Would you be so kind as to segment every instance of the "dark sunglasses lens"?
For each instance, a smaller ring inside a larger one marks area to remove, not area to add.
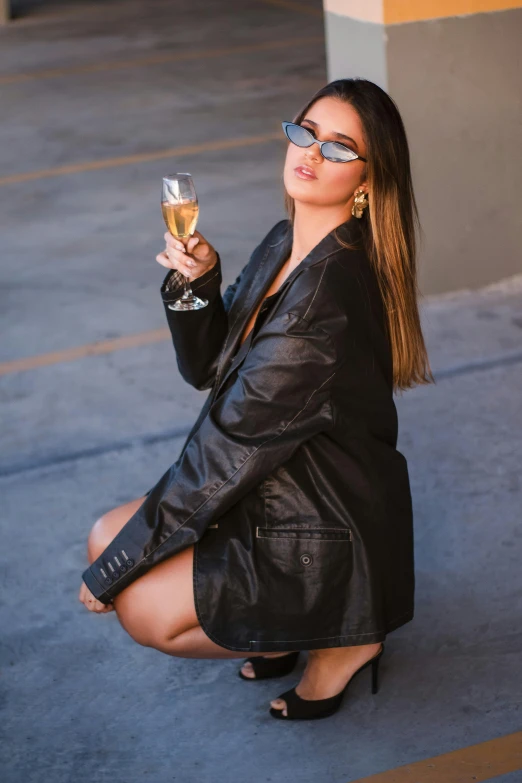
[[[294,124],[290,124],[286,126],[286,134],[290,141],[300,147],[309,147],[313,142],[313,138],[307,130],[301,126]]]
[[[335,142],[328,142],[327,144],[323,145],[322,150],[324,157],[329,160],[335,162],[347,162],[357,158],[357,154],[343,145]]]

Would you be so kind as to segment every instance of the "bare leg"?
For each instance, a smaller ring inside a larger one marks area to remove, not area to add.
[[[113,606],[120,623],[133,639],[144,646],[150,646],[171,656],[192,658],[246,658],[247,652],[229,650],[213,642],[205,633],[199,624],[195,608],[193,589],[193,545],[156,565],[148,572],[133,582],[114,598]],[[99,556],[144,501],[144,496],[109,511],[98,520],[93,527],[88,540],[88,559],[91,563]],[[268,654],[248,652],[248,656],[262,656]]]
[[[308,651],[308,662],[300,682],[296,687],[296,692],[304,699],[312,700],[329,698],[342,690],[350,678],[361,665],[378,653],[382,643],[371,644],[347,647],[312,650]],[[180,634],[169,642],[162,651],[178,657],[195,658],[229,658],[244,657],[245,653],[238,653],[216,646],[199,625]],[[283,710],[283,715],[287,716],[286,701],[279,699],[275,699],[270,702],[270,706]],[[248,653],[249,657],[262,655],[268,657],[284,655],[286,653]]]
[[[205,633],[199,624],[195,609],[192,578],[193,564],[193,547],[189,547],[155,566],[151,570],[124,589],[113,601],[114,609],[123,628],[139,643],[176,657],[230,659],[245,657],[245,652],[229,650],[214,643]],[[381,643],[357,646],[309,651],[306,669],[296,691],[303,699],[321,699],[330,697],[341,690],[357,668],[379,651]],[[145,499],[138,498],[107,513],[96,522],[89,538],[88,555],[90,563],[97,558]],[[281,709],[286,716],[285,702],[277,699],[271,702],[271,706]],[[248,656],[278,656],[285,653],[269,653],[249,652]]]
[[[178,657],[193,658],[240,658],[258,656],[267,657],[278,656],[287,654],[286,652],[266,653],[228,650],[214,643],[206,634],[200,625],[194,627],[183,632],[174,638],[168,641],[168,643],[162,651]]]

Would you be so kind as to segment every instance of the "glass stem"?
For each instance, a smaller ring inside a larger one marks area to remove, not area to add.
[[[193,293],[191,289],[189,279],[188,277],[184,275],[184,292],[182,296],[183,299],[191,298],[193,297]]]

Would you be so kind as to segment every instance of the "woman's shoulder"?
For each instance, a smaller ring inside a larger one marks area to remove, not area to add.
[[[317,323],[324,319],[325,313],[335,311],[350,315],[353,320],[358,311],[366,311],[379,314],[382,306],[382,298],[375,269],[367,253],[359,225],[352,222],[339,226],[339,232],[332,233],[312,251],[310,258],[305,259],[301,272],[289,288],[285,300],[285,306],[291,305],[296,313],[303,315],[303,307],[308,321]],[[280,245],[285,241],[290,248],[292,226],[291,221],[287,218],[276,222],[257,248],[263,250]]]
[[[356,332],[369,334],[377,326],[381,329],[384,314],[382,298],[375,272],[364,249],[360,247],[353,249],[341,247],[327,257],[305,270],[294,290],[287,300],[287,304],[293,312],[306,320],[311,328],[318,328],[344,341],[348,335],[352,335]]]
[[[349,248],[339,246],[333,250],[306,269],[308,282],[308,286],[313,288],[316,307],[320,309],[329,303],[338,305],[341,309],[350,308],[363,297],[380,298],[380,293],[374,268],[363,246],[359,245]]]
[[[351,308],[358,303],[369,303],[381,305],[382,297],[375,267],[362,244],[352,248],[341,247],[330,256],[325,273],[325,295],[332,297],[341,307],[346,306]]]
[[[288,237],[291,227],[290,220],[287,218],[279,221],[270,229],[262,240],[260,245],[264,246],[268,245],[273,246],[282,242],[286,238]]]

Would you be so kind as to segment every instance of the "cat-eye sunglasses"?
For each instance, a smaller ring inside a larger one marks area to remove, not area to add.
[[[309,147],[316,142],[319,146],[321,154],[326,160],[342,163],[348,162],[359,159],[367,163],[367,159],[359,155],[353,150],[338,142],[328,141],[320,141],[316,139],[309,130],[300,125],[285,120],[282,125],[285,134],[289,141],[300,147]]]

